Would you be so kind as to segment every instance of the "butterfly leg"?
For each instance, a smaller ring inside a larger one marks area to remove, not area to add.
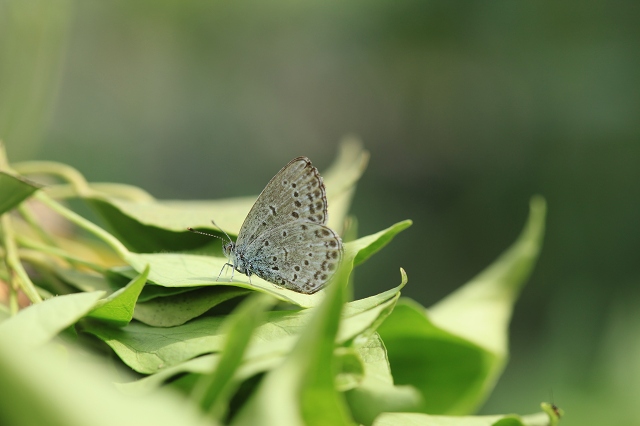
[[[225,263],[222,268],[216,280],[217,281],[218,281],[222,273],[228,265],[232,267],[232,273],[231,282],[233,278],[233,265],[229,263]]]

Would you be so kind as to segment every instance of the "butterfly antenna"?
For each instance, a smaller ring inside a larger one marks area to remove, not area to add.
[[[231,238],[229,236],[221,227],[217,225],[213,219],[211,221],[213,225],[221,231],[226,235],[230,242],[232,242]]]
[[[202,232],[194,229],[190,227],[188,227],[187,230],[191,231],[191,232],[208,236],[220,239],[223,241],[225,240],[221,238],[222,237],[213,234]]]

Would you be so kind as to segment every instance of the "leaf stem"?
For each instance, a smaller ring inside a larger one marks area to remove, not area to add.
[[[17,305],[17,289],[20,287],[32,303],[38,303],[43,301],[38,293],[33,283],[26,272],[19,258],[17,246],[14,237],[11,220],[8,214],[4,214],[0,219],[3,232],[3,241],[5,249],[5,261],[9,270],[13,290],[16,294],[10,299],[12,313]]]
[[[14,170],[23,175],[28,174],[49,174],[58,176],[72,185],[77,194],[84,195],[90,194],[91,190],[85,178],[77,169],[62,163],[47,161],[29,161],[27,162],[16,163],[11,166]]]
[[[62,249],[42,244],[22,236],[18,236],[17,240],[20,245],[28,249],[32,249],[38,252],[50,254],[66,260],[71,264],[75,266],[80,265],[87,267],[97,272],[102,273],[106,273],[106,268],[93,262],[82,259],[68,253]]]
[[[37,199],[59,214],[78,226],[99,238],[112,248],[123,260],[129,255],[128,249],[115,237],[103,229],[74,212],[57,202],[41,191],[39,191],[33,196]]]
[[[55,240],[42,228],[33,214],[30,208],[27,207],[26,203],[22,203],[17,207],[17,211],[24,220],[35,232],[43,241],[51,245],[56,246]]]

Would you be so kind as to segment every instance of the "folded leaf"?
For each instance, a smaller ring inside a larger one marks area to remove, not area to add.
[[[125,326],[132,320],[137,300],[146,282],[149,271],[148,265],[141,274],[135,278],[131,280],[129,284],[110,295],[104,300],[88,314],[89,317],[108,322],[116,326]]]
[[[517,241],[489,267],[469,283],[427,311],[416,302],[401,299],[392,313],[378,330],[385,344],[396,384],[412,385],[421,391],[425,402],[424,410],[429,413],[462,415],[471,413],[488,395],[502,371],[507,359],[507,332],[512,309],[520,289],[526,281],[538,255],[544,230],[545,204],[541,198],[533,198],[528,223]]]
[[[23,177],[11,174],[5,171],[0,171],[0,215],[14,208],[36,191],[41,187],[40,185],[25,179]]]

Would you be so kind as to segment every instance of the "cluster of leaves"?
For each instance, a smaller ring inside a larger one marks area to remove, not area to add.
[[[346,216],[351,198],[368,156],[358,144],[345,144],[333,167],[325,173],[332,225],[345,239],[345,257],[330,286],[314,295],[297,294],[260,279],[236,274],[233,281],[214,279],[225,262],[218,243],[186,231],[188,226],[212,232],[210,217],[234,236],[256,197],[204,202],[155,200],[141,189],[124,185],[87,183],[77,171],[63,164],[44,162],[9,164],[3,156],[0,173],[0,207],[4,264],[0,266],[0,282],[6,290],[0,313],[0,423],[16,425],[156,424],[161,425],[261,424],[306,425],[554,425],[559,419],[552,406],[543,403],[544,412],[531,415],[470,416],[491,391],[507,360],[507,330],[513,304],[538,255],[544,227],[545,203],[534,198],[527,226],[512,247],[473,280],[428,310],[411,300],[399,297],[408,276],[400,269],[400,283],[382,293],[359,300],[349,300],[353,269],[367,260],[412,223],[403,221],[370,236],[355,238],[355,221]],[[110,233],[58,202],[65,198],[77,198],[89,205],[110,228]],[[71,238],[47,228],[34,212],[34,208],[63,219],[64,229],[72,225]],[[56,176],[66,182],[44,188],[23,178],[36,175]]]

